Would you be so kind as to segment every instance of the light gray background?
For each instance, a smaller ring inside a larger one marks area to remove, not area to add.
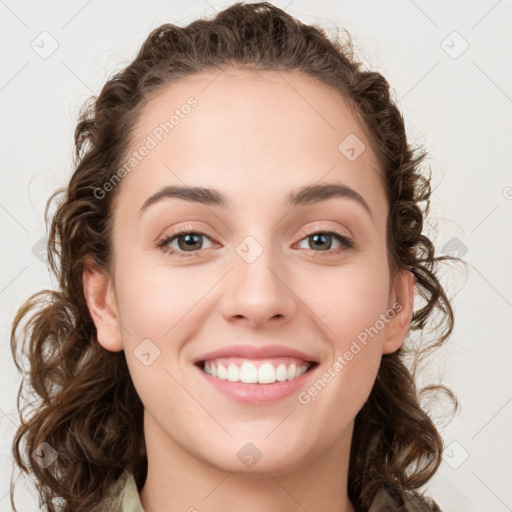
[[[432,359],[430,370],[424,372],[424,382],[442,382],[456,391],[463,410],[448,426],[438,419],[447,447],[441,469],[425,489],[436,499],[443,512],[512,511],[510,460],[512,456],[512,401],[510,323],[512,315],[512,222],[512,183],[510,141],[512,118],[512,80],[510,52],[512,45],[512,4],[511,0],[470,2],[420,1],[320,1],[286,0],[273,3],[308,23],[317,23],[332,31],[336,25],[349,29],[365,63],[387,76],[406,119],[409,138],[429,150],[435,190],[429,230],[439,252],[448,252],[447,241],[470,263],[467,275],[456,269],[445,276],[456,314],[456,327],[451,340]],[[92,94],[98,94],[108,76],[128,64],[151,29],[168,21],[182,26],[198,16],[211,15],[233,2],[122,1],[28,1],[0,0],[0,43],[4,51],[0,75],[2,174],[0,193],[0,221],[3,250],[0,271],[1,344],[0,353],[0,511],[11,510],[8,494],[11,469],[10,445],[17,421],[15,401],[19,378],[12,361],[9,343],[10,324],[18,307],[31,293],[54,285],[43,263],[31,250],[46,233],[43,218],[45,201],[54,189],[66,183],[72,172],[71,159],[74,127],[80,105]],[[37,510],[34,491],[23,481],[17,485],[19,511]],[[37,53],[51,49],[51,37],[59,44],[55,52],[45,59]]]

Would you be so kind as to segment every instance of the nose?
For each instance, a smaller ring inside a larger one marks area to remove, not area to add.
[[[292,319],[296,312],[298,299],[293,291],[293,286],[284,265],[277,263],[275,258],[271,258],[271,251],[264,251],[255,261],[249,262],[235,254],[233,259],[234,267],[227,277],[221,302],[221,307],[224,317],[228,322],[245,323],[253,329],[259,329],[284,325]]]

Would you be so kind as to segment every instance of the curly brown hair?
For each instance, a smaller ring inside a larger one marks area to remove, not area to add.
[[[123,162],[143,106],[168,84],[199,72],[251,66],[262,70],[299,71],[335,89],[347,100],[366,129],[383,175],[389,204],[387,246],[390,270],[408,269],[414,274],[416,289],[423,304],[413,312],[410,330],[422,333],[436,310],[440,315],[432,341],[421,337],[421,346],[412,348],[405,343],[394,353],[384,354],[371,394],[356,417],[349,464],[348,496],[358,511],[366,511],[380,488],[385,486],[404,500],[404,490],[420,488],[435,474],[441,462],[443,440],[429,414],[419,405],[423,392],[444,391],[458,410],[457,397],[443,385],[415,388],[416,364],[426,353],[444,343],[453,330],[454,317],[450,302],[438,278],[438,263],[452,256],[435,256],[434,244],[423,231],[431,193],[430,178],[423,175],[421,168],[427,152],[408,143],[402,115],[392,99],[388,82],[377,72],[367,70],[355,59],[352,39],[331,38],[321,27],[306,25],[270,3],[243,4],[238,2],[209,19],[199,19],[182,28],[169,23],[152,30],[133,61],[107,81],[98,97],[91,98],[83,105],[75,132],[74,172],[67,186],[56,191],[46,203],[45,220],[50,224],[47,250],[49,266],[59,281],[59,290],[43,290],[33,295],[19,308],[12,327],[11,344],[16,366],[25,376],[17,396],[21,422],[12,445],[15,462],[23,472],[35,475],[41,502],[49,511],[80,512],[98,511],[109,489],[125,469],[133,473],[139,489],[146,477],[147,463],[143,427],[143,406],[130,377],[124,352],[110,352],[98,344],[96,329],[87,306],[82,279],[85,259],[89,256],[98,268],[112,274],[112,215],[120,186],[100,199],[94,192],[110,179]],[[51,467],[43,468],[30,456],[45,441],[59,453]],[[49,210],[54,198],[63,193],[64,197],[50,220]],[[404,357],[412,352],[416,359],[412,369],[408,368]],[[21,338],[16,333],[22,320],[26,320]],[[11,483],[11,502],[14,509],[13,487]]]

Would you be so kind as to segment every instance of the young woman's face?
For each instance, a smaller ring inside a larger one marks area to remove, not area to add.
[[[326,456],[346,452],[352,434],[353,420],[371,392],[383,353],[397,351],[409,326],[413,288],[412,274],[401,271],[393,281],[389,273],[386,246],[387,200],[374,153],[359,123],[341,98],[324,85],[298,74],[226,70],[218,75],[201,74],[170,86],[153,98],[142,112],[131,146],[131,168],[121,183],[114,219],[115,292],[108,295],[111,315],[95,318],[100,342],[109,350],[124,349],[133,381],[145,408],[145,425],[148,447],[158,457],[180,454],[228,471],[287,471]],[[213,375],[207,375],[202,367],[205,361]],[[303,374],[293,369],[310,368]]]

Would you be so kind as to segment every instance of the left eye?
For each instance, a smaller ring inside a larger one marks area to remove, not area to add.
[[[203,249],[202,244],[203,239],[212,240],[206,234],[194,231],[182,231],[167,235],[162,239],[157,242],[157,246],[165,253],[182,257],[186,257],[193,256],[198,250]],[[346,236],[336,232],[328,231],[316,231],[305,236],[300,242],[308,241],[310,239],[315,243],[318,250],[310,246],[305,248],[318,252],[325,252],[329,254],[338,253],[349,249],[353,247],[352,241]],[[333,237],[339,244],[339,248],[332,249],[332,241]],[[173,242],[179,243],[177,247],[170,247]]]
[[[165,253],[176,254],[180,256],[187,257],[180,251],[187,252],[193,252],[201,248],[201,242],[203,238],[210,240],[208,236],[200,232],[188,231],[183,231],[181,232],[172,234],[165,237],[165,238],[158,242],[158,247],[162,249]],[[178,241],[178,247],[169,247],[170,243],[174,241]]]
[[[306,242],[310,239],[317,244],[317,249],[319,246],[322,250],[319,252],[339,252],[353,247],[353,245],[349,239],[345,236],[335,232],[324,231],[318,231],[310,234],[301,240]],[[337,250],[331,249],[333,237],[342,246]],[[323,245],[328,247],[321,247]]]

